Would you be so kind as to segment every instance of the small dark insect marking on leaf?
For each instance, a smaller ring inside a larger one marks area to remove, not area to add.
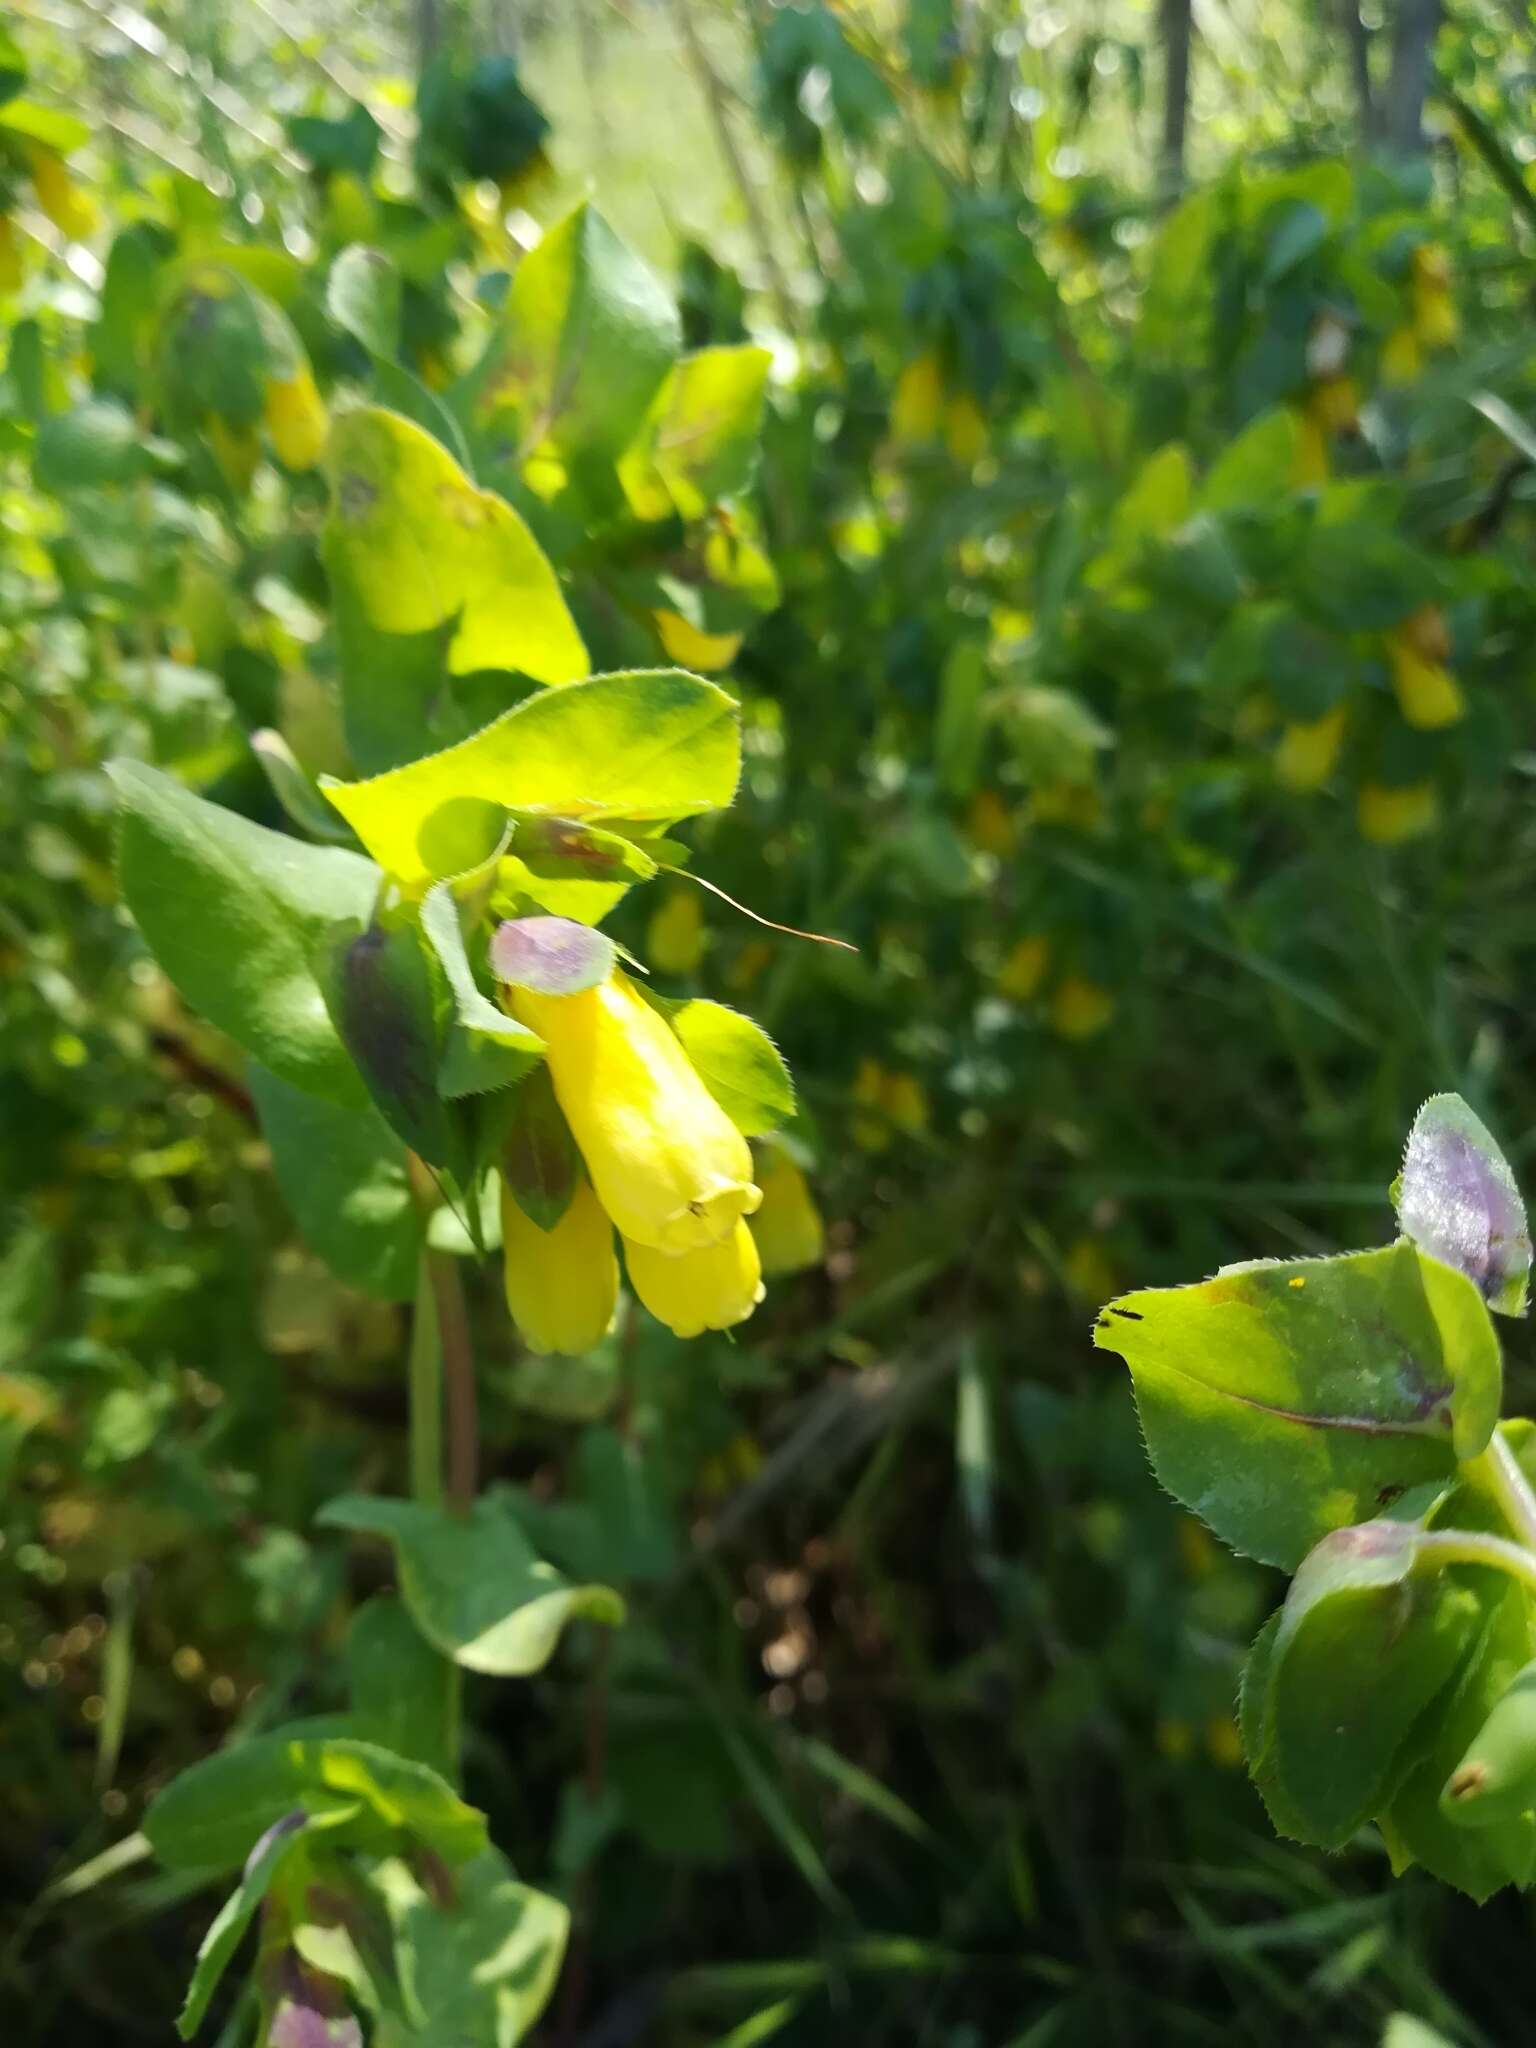
[[[1111,1309],[1110,1313],[1123,1319],[1139,1322],[1145,1319],[1141,1313],[1117,1306]]]
[[[343,517],[355,521],[365,517],[377,501],[379,493],[376,486],[356,472],[348,472],[338,480],[338,505]]]
[[[1406,1489],[1402,1483],[1391,1483],[1381,1487],[1375,1496],[1376,1504],[1380,1507],[1389,1506],[1402,1496]]]

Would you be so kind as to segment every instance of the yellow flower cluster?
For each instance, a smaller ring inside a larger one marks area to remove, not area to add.
[[[762,1270],[785,1271],[820,1259],[821,1224],[798,1166],[778,1155],[759,1186],[748,1142],[708,1092],[675,1032],[620,970],[577,995],[557,996],[512,988],[507,998],[514,1015],[544,1040],[549,1077],[586,1172],[554,1228],[544,1230],[524,1213],[509,1187],[503,1191],[503,1235],[508,1307],[523,1338],[533,1351],[575,1354],[591,1349],[607,1331],[617,1303],[619,1274],[613,1234],[618,1229],[631,1288],[647,1309],[681,1338],[730,1328],[747,1318],[763,1296]],[[763,1249],[745,1219],[762,1210]]]
[[[1051,1029],[1059,1038],[1080,1042],[1096,1035],[1110,1024],[1115,1012],[1114,994],[1078,969],[1070,968],[1057,979],[1049,997],[1048,1012]],[[1051,968],[1051,942],[1044,934],[1032,933],[1018,939],[1005,957],[994,978],[997,991],[1011,1001],[1024,1005],[1040,994]]]
[[[948,453],[959,466],[971,468],[986,449],[986,421],[974,397],[967,390],[947,391],[943,369],[936,355],[928,351],[907,364],[898,378],[891,409],[891,425],[894,442],[901,447],[919,446],[942,436]]]

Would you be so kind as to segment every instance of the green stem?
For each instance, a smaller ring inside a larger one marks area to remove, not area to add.
[[[1461,1469],[1464,1477],[1495,1504],[1515,1537],[1527,1550],[1536,1552],[1536,1496],[1506,1438],[1496,1429],[1487,1446],[1477,1457],[1463,1462]]]
[[[1468,1564],[1500,1570],[1536,1593],[1536,1556],[1520,1545],[1501,1537],[1469,1531],[1448,1530],[1430,1532],[1418,1537],[1415,1560],[1437,1568],[1447,1565]]]
[[[430,1508],[443,1504],[443,1388],[442,1357],[435,1301],[425,1249],[420,1260],[409,1360],[409,1437],[412,1498]]]

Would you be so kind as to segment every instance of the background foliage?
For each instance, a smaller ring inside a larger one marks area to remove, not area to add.
[[[1239,1658],[1281,1584],[1170,1511],[1148,1476],[1122,1374],[1089,1346],[1090,1311],[1116,1287],[1182,1280],[1238,1256],[1379,1242],[1400,1135],[1425,1094],[1459,1089],[1524,1168],[1531,1148],[1531,704],[1530,19],[1518,4],[1448,8],[1417,84],[1392,61],[1410,6],[1356,38],[1321,4],[1201,10],[1181,123],[1179,9],[745,5],[538,10],[102,9],[63,0],[18,12],[0,68],[7,356],[0,396],[0,959],[0,1780],[6,2000],[25,2041],[164,2039],[209,1901],[143,1866],[46,1889],[134,1832],[152,1790],[226,1737],[338,1703],[348,1618],[385,1569],[313,1516],[336,1493],[402,1488],[406,1314],[386,1273],[329,1274],[323,1141],[294,1228],[235,1048],[177,1003],[117,904],[105,759],[129,753],[269,825],[285,813],[249,735],[275,729],[304,773],[384,766],[401,735],[360,730],[347,631],[319,557],[326,492],[264,386],[307,362],[327,405],[366,393],[451,433],[476,417],[471,375],[523,253],[585,190],[657,273],[655,324],[692,348],[759,338],[771,352],[759,458],[662,521],[562,470],[558,444],[475,472],[520,507],[559,569],[597,664],[713,667],[742,696],[748,765],[741,801],[696,835],[714,879],[768,917],[854,940],[857,956],[795,944],[681,893],[614,927],[658,972],[752,1008],[792,1060],[828,1252],[730,1341],[680,1346],[640,1318],[583,1365],[517,1356],[490,1271],[474,1279],[490,1473],[524,1489],[586,1574],[625,1588],[632,1620],[606,1644],[582,1628],[533,1684],[472,1686],[468,1784],[521,1875],[569,1899],[577,1925],[549,2041],[1021,2042],[1377,2040],[1398,2013],[1465,2044],[1522,2037],[1530,1908],[1508,1893],[1478,1912],[1417,1874],[1395,1884],[1369,1831],[1329,1859],[1276,1842],[1242,1772],[1232,1709]],[[507,679],[470,672],[427,694],[400,668],[397,707],[417,753],[500,709]],[[384,252],[386,290],[345,289],[357,245]],[[1510,1408],[1531,1406],[1529,1342],[1515,1331]],[[173,266],[187,323],[151,319]]]

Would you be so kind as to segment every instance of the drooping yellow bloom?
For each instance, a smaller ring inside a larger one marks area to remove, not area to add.
[[[740,631],[713,633],[693,624],[680,613],[668,608],[659,608],[652,613],[652,619],[663,647],[670,660],[695,672],[713,674],[728,667],[740,649],[744,636]]]
[[[548,996],[513,987],[508,994],[514,1015],[545,1040],[550,1079],[602,1205],[626,1239],[674,1255],[717,1243],[760,1204],[747,1142],[705,1088],[672,1028],[617,969],[602,984],[571,996]]]
[[[944,437],[947,450],[954,462],[966,468],[973,467],[985,451],[987,439],[985,418],[971,393],[962,391],[948,401],[944,410]]]
[[[692,1338],[708,1330],[725,1330],[748,1318],[764,1293],[758,1249],[745,1222],[738,1220],[729,1235],[704,1248],[673,1256],[625,1238],[625,1258],[631,1285],[646,1309],[680,1338]]]
[[[1328,781],[1336,765],[1342,746],[1347,720],[1345,707],[1339,703],[1316,720],[1289,723],[1285,728],[1275,752],[1274,762],[1276,778],[1286,788],[1301,793],[1315,791]]]
[[[665,975],[686,975],[696,968],[703,953],[706,935],[697,890],[686,886],[672,889],[653,913],[647,926],[646,947],[650,964]]]
[[[897,1130],[910,1135],[926,1130],[929,1120],[929,1109],[926,1094],[916,1076],[904,1071],[896,1071],[886,1077],[883,1098],[887,1114]]]
[[[1296,414],[1297,431],[1292,476],[1293,484],[1298,488],[1312,488],[1327,483],[1330,471],[1326,432],[1308,409],[1302,408]]]
[[[1465,703],[1458,684],[1445,662],[1451,648],[1444,618],[1437,605],[1421,607],[1388,634],[1387,647],[1397,702],[1408,725],[1429,731],[1457,722],[1465,713]]]
[[[1315,384],[1307,400],[1307,413],[1324,432],[1354,431],[1358,424],[1358,392],[1354,379],[1345,373],[1326,377]]]
[[[512,1319],[529,1350],[577,1356],[593,1348],[607,1332],[617,1303],[618,1273],[612,1226],[589,1182],[582,1178],[562,1218],[547,1232],[527,1216],[505,1182],[502,1189],[502,1221],[506,1298]]]
[[[1051,1026],[1057,1036],[1074,1041],[1084,1040],[1095,1035],[1109,1023],[1114,1013],[1115,1001],[1109,991],[1081,975],[1073,974],[1065,978],[1054,991],[1051,1006]]]
[[[1358,826],[1363,836],[1377,845],[1394,845],[1426,833],[1434,827],[1438,817],[1438,799],[1434,784],[1423,781],[1398,787],[1367,782],[1360,790],[1357,809]]]
[[[1050,948],[1049,940],[1043,934],[1031,934],[1018,939],[1010,950],[996,976],[996,987],[1000,993],[1016,1003],[1028,1002],[1037,992],[1049,962]]]
[[[1393,330],[1383,346],[1380,365],[1383,382],[1390,386],[1400,387],[1412,384],[1418,379],[1422,368],[1422,353],[1418,334],[1413,326],[1404,324]]]
[[[38,146],[30,154],[33,187],[40,208],[53,224],[71,241],[84,240],[97,224],[97,210],[87,194],[83,193],[70,175],[62,158],[54,151]]]
[[[1411,290],[1414,328],[1421,343],[1428,350],[1449,348],[1459,335],[1459,321],[1451,291],[1451,268],[1447,252],[1439,244],[1424,244],[1414,250],[1411,261]]]
[[[325,449],[329,428],[328,415],[308,366],[302,366],[289,378],[269,378],[265,385],[264,419],[273,445],[281,461],[292,471],[305,471],[316,466]]]
[[[898,379],[891,410],[891,428],[896,441],[903,445],[919,444],[934,438],[938,430],[944,399],[942,375],[938,359],[928,352],[907,365]]]
[[[819,1265],[823,1254],[825,1237],[824,1224],[803,1172],[789,1154],[775,1151],[759,1169],[763,1202],[751,1225],[764,1273],[771,1277],[803,1270]]]
[[[234,491],[242,494],[249,489],[260,453],[257,436],[248,430],[232,427],[218,414],[210,414],[204,424],[204,435],[227,482]]]
[[[973,845],[1002,859],[1013,850],[1015,838],[1012,814],[1000,795],[994,790],[984,788],[976,793],[968,809],[965,830]]]
[[[24,273],[21,246],[14,221],[9,214],[0,213],[0,291],[11,292],[19,289]]]
[[[1058,778],[1041,784],[1034,792],[1031,803],[1031,815],[1035,823],[1051,824],[1087,833],[1097,831],[1105,821],[1103,801],[1097,786],[1091,782]]]

